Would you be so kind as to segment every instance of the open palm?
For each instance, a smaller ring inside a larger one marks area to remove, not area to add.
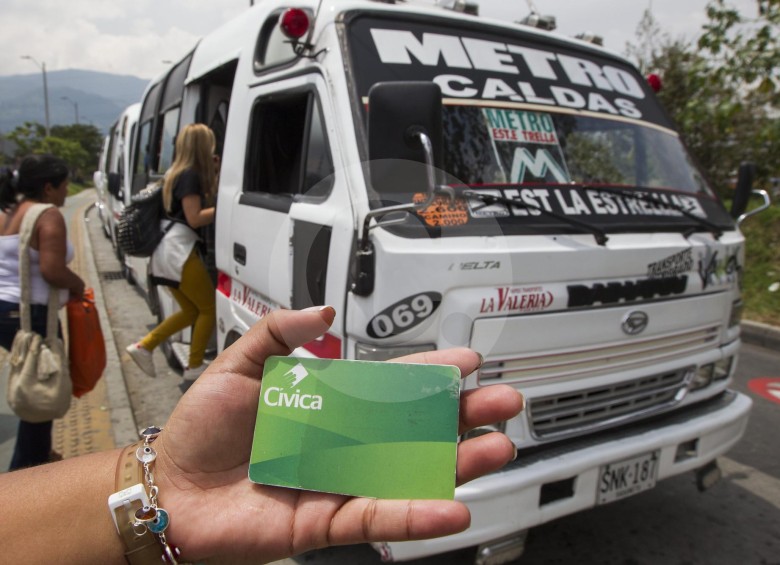
[[[460,502],[421,500],[378,500],[251,484],[248,478],[248,466],[264,361],[270,355],[288,355],[291,350],[320,336],[331,326],[335,313],[332,308],[299,311],[277,311],[262,320],[211,365],[181,400],[155,446],[159,454],[155,466],[155,479],[160,488],[160,503],[171,515],[168,540],[182,549],[182,559],[201,561],[212,559],[220,563],[272,561],[324,546],[366,542],[420,539],[455,533],[469,527],[469,510]],[[461,400],[460,431],[513,417],[522,409],[522,397],[508,386],[496,386],[464,393]],[[459,484],[501,467],[514,456],[514,447],[505,435],[494,433],[460,443],[458,450],[457,476]],[[438,363],[458,366],[465,376],[478,366],[481,358],[467,348],[422,353],[401,359],[405,362]]]

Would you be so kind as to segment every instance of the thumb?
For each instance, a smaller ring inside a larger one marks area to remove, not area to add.
[[[220,355],[210,366],[210,373],[215,371],[237,373],[257,378],[261,376],[265,360],[271,355],[289,355],[292,350],[321,336],[331,325],[335,317],[335,310],[329,306],[318,306],[299,311],[293,310],[277,310],[266,316],[252,327],[249,331]]]

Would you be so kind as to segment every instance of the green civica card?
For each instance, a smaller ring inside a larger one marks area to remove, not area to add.
[[[249,468],[249,479],[256,483],[350,495],[383,498],[450,499],[454,498],[460,387],[460,371],[454,366],[280,357],[270,357],[265,364]]]

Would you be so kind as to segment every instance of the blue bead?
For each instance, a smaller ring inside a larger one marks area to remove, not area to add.
[[[147,524],[148,529],[152,532],[156,534],[162,533],[169,525],[169,517],[168,513],[164,509],[158,508],[156,517],[152,521]]]

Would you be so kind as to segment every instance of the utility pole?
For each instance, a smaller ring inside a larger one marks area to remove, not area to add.
[[[48,91],[46,69],[45,62],[40,63],[30,55],[24,55],[20,58],[30,60],[41,69],[43,78],[44,103],[45,109],[45,128],[46,136],[50,137],[50,117],[49,110]]]
[[[61,99],[71,102],[71,104],[73,104],[75,112],[75,124],[79,126],[79,118],[78,103],[72,100],[68,97],[66,96],[62,96]]]

